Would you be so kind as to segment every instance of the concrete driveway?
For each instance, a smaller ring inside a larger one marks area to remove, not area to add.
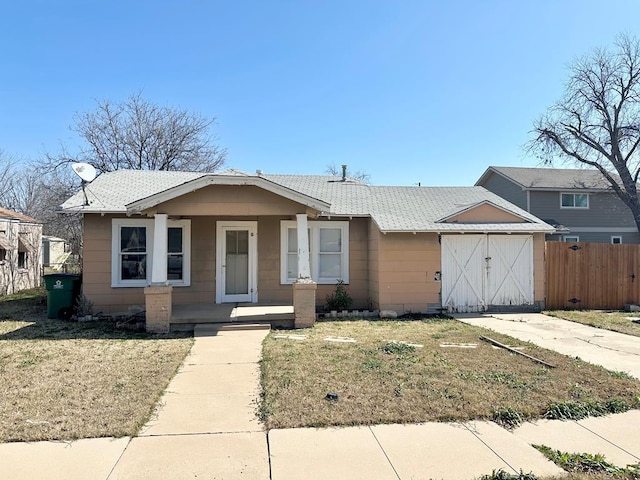
[[[610,370],[621,371],[640,379],[640,338],[589,326],[556,318],[541,314],[523,314],[458,314],[453,316],[458,320],[471,325],[483,327],[566,355],[579,358],[590,363],[600,365]]]

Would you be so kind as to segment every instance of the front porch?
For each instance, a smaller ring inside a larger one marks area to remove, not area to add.
[[[222,304],[208,303],[173,306],[170,321],[170,331],[193,331],[196,325],[201,324],[232,323],[237,324],[250,323],[269,324],[275,327],[293,328],[295,317],[293,305],[284,305],[241,303],[226,303]]]

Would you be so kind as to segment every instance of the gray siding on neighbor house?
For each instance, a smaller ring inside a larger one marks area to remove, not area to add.
[[[579,232],[564,234],[549,235],[546,240],[555,241],[563,241],[565,236],[578,236],[580,242],[611,243],[611,236],[618,236],[622,238],[622,244],[640,244],[640,234],[636,232],[617,232],[612,230],[611,232]]]
[[[527,193],[520,186],[498,174],[494,172],[491,172],[482,184],[478,184],[481,186],[507,200],[521,208],[527,211]]]
[[[617,228],[635,228],[635,223],[629,210],[613,193],[589,193],[589,209],[560,208],[560,191],[549,192],[533,191],[530,194],[530,212],[540,218],[546,220],[553,220],[559,224],[569,227],[582,227],[611,228],[613,232]]]

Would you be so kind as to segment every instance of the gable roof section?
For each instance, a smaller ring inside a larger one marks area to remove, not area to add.
[[[531,223],[531,219],[527,219],[491,202],[492,201],[485,200],[465,208],[460,211],[439,220],[439,222],[456,222],[458,218],[464,214],[468,214],[477,211],[483,207],[489,207],[491,212],[499,213],[513,219],[510,223],[520,223],[522,222]],[[477,223],[492,223],[489,221],[483,221],[479,219]]]
[[[43,223],[33,218],[23,214],[7,209],[0,207],[0,219],[13,220],[17,220],[21,222],[28,223],[40,224]]]
[[[69,199],[59,208],[63,211],[80,211],[86,213],[136,213],[152,207],[170,199],[212,184],[241,185],[254,185],[313,208],[323,216],[371,217],[382,232],[478,232],[491,231],[514,232],[553,232],[553,227],[480,186],[467,187],[371,186],[350,178],[342,182],[341,177],[314,175],[250,175],[236,171],[210,174],[183,172],[131,171],[118,171],[101,175],[86,187],[89,206],[84,206],[84,197],[81,191]],[[482,203],[488,202],[523,219],[522,223],[446,223],[441,220],[453,216]]]
[[[138,213],[142,211],[153,207],[165,202],[210,185],[256,186],[263,189],[321,212],[326,211],[330,208],[329,204],[323,201],[269,180],[260,176],[213,174],[208,174],[133,202],[126,205],[128,213]]]
[[[611,187],[607,181],[597,169],[566,169],[544,168],[506,167],[490,166],[475,184],[481,186],[492,173],[497,174],[517,184],[524,190],[566,190],[610,191]]]

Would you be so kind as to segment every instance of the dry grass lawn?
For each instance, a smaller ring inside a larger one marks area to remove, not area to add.
[[[464,420],[493,418],[494,412],[509,408],[528,418],[539,418],[551,402],[604,401],[615,398],[637,405],[640,400],[640,382],[602,368],[454,320],[420,321],[359,321],[318,322],[314,328],[296,331],[273,331],[264,342],[262,370],[263,399],[261,409],[268,428]],[[508,345],[525,345],[524,352],[557,366],[551,370],[530,360],[479,340],[479,335],[486,335]],[[323,341],[324,337],[348,337],[357,339],[357,343],[339,343]],[[309,336],[304,340],[275,338],[276,334],[300,334]],[[388,342],[401,341],[425,345],[414,350]],[[478,344],[476,349],[440,346],[447,344]],[[338,401],[325,399],[328,393],[338,394]]]
[[[72,323],[46,319],[46,305],[41,291],[34,291],[18,296],[0,298],[0,442],[134,435],[150,416],[156,402],[188,352],[192,344],[192,338],[147,335],[116,330],[111,322]]]
[[[636,336],[640,336],[640,312],[601,311],[599,310],[563,310],[559,311],[549,311],[544,313],[555,317],[584,324],[590,326],[605,329]],[[636,318],[639,323],[633,322],[630,318]]]

